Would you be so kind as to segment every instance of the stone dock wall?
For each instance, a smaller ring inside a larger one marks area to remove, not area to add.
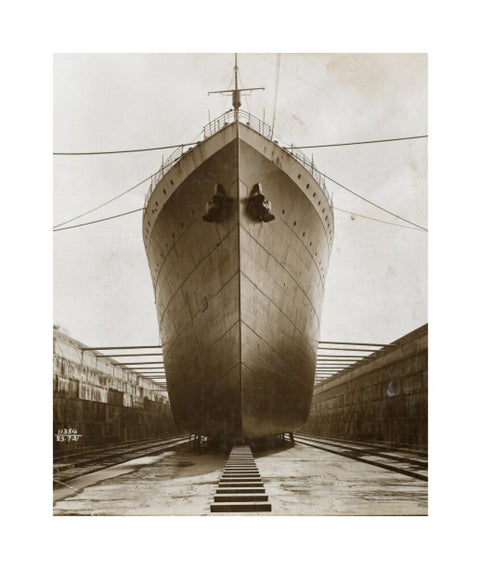
[[[371,356],[350,372],[345,372],[325,381],[315,388],[309,417],[307,422],[302,429],[303,433],[326,437],[389,443],[396,446],[403,446],[426,449],[428,442],[428,326],[425,325],[394,342],[391,347],[386,347]]]
[[[148,379],[144,379],[114,363],[110,358],[98,358],[96,352],[83,350],[86,346],[54,329],[53,368],[53,418],[54,454],[68,452],[103,444],[124,442],[171,436],[179,433],[171,414],[169,402],[164,387]]]

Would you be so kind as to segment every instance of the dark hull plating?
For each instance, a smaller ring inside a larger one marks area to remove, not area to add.
[[[318,183],[295,159],[278,146],[245,125],[234,122],[184,155],[160,182],[150,197],[144,219],[144,238],[152,277],[163,348],[168,390],[173,414],[179,425],[189,432],[224,438],[253,439],[296,430],[307,420],[312,396],[324,283],[333,235],[332,209]],[[276,219],[268,224],[249,218],[246,203],[256,183],[261,183],[266,196],[271,202]],[[205,223],[201,218],[218,182],[223,186],[231,202],[224,223]]]

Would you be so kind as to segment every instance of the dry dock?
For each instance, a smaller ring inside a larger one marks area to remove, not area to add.
[[[350,369],[316,386],[309,419],[292,444],[288,436],[250,445],[253,457],[228,461],[231,447],[215,445],[213,441],[179,432],[172,419],[163,387],[138,376],[111,359],[59,333],[55,333],[54,386],[54,515],[251,515],[289,516],[304,515],[424,515],[428,513],[427,387],[427,327],[423,326],[361,361]],[[231,511],[213,504],[229,502],[230,489],[237,500]],[[241,504],[249,501],[259,505],[249,511]]]
[[[326,451],[298,444],[270,448],[255,448],[253,453],[271,508],[271,512],[251,512],[244,515],[427,515],[427,482],[396,472]],[[72,489],[65,488],[54,491],[54,515],[220,515],[210,511],[220,478],[227,461],[228,453],[205,447],[196,448],[188,445],[182,448],[157,455],[129,461],[91,475],[88,486],[82,487],[81,480],[68,482]]]

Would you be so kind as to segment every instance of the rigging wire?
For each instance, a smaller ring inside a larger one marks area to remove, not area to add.
[[[126,212],[116,215],[96,220],[80,224],[59,228],[54,228],[53,230],[54,232],[66,230],[85,226],[117,218],[121,217],[137,212],[145,210],[146,208],[142,207],[137,209]]]
[[[245,100],[248,111],[250,114],[250,108],[248,100],[248,94],[245,94],[244,92],[243,96],[244,100]],[[242,80],[240,70],[238,70],[238,80],[241,88],[242,87],[243,89],[244,85],[244,84]]]
[[[104,218],[89,222],[84,223],[61,228],[54,228],[53,232],[66,230],[85,226],[113,219],[131,214],[145,209],[144,207],[129,211],[116,215]],[[357,213],[341,209],[341,208],[334,207],[335,210],[348,214],[364,218],[370,220],[391,225],[403,228],[420,231],[425,229],[403,225],[382,220],[374,218]]]
[[[331,181],[343,189],[349,192],[370,204],[391,215],[414,226],[419,230],[428,231],[426,228],[412,222],[394,213],[371,201],[350,189],[322,172],[322,176]],[[67,220],[54,226],[53,228],[54,232],[64,225],[70,222],[78,219],[118,199],[139,186],[153,177],[151,175],[144,179],[120,194],[88,211]],[[382,221],[358,214],[338,209],[338,210],[355,215],[377,221],[387,223],[386,221]],[[88,225],[89,223],[81,224],[65,228],[71,228]],[[405,226],[392,223],[388,223],[390,224],[403,227]],[[138,209],[131,212],[139,211],[141,209]],[[115,218],[115,216],[105,219]],[[94,221],[95,223],[100,221]]]
[[[353,142],[349,142],[328,144],[315,145],[297,146],[296,144],[295,148],[302,149],[309,149],[330,147],[334,147],[354,145],[369,144],[389,142],[407,140],[419,139],[424,138],[428,138],[428,135],[417,135],[419,136],[414,136],[395,138],[374,140]]]
[[[234,77],[235,73],[234,70],[232,70],[230,80],[228,87],[228,90],[232,89],[232,88],[234,81]],[[223,113],[225,113],[228,103],[228,96],[224,97]]]
[[[327,175],[323,173],[321,175],[326,179],[327,179],[334,183],[338,186],[359,198],[374,206],[383,211],[393,216],[414,226],[424,231],[428,231],[429,230],[411,221],[398,215],[371,201],[350,189]]]
[[[181,144],[158,147],[142,148],[138,149],[118,150],[106,151],[84,152],[53,152],[53,155],[62,156],[98,155],[115,154],[128,153],[145,152],[159,150],[171,149],[178,148],[182,146],[188,146],[197,144],[197,142],[192,142],[190,143],[185,143]]]
[[[143,180],[139,182],[125,191],[109,200],[88,211],[85,212],[75,217],[58,224],[54,226],[54,229],[58,227],[62,226],[74,220],[76,220],[112,202],[126,194],[139,186],[147,181],[160,172],[162,168],[161,168]],[[182,156],[177,156],[171,163],[172,166],[180,160]],[[198,136],[202,135],[200,132]],[[182,144],[178,147],[183,146]]]
[[[286,72],[286,73],[307,84],[318,90],[323,92],[324,90],[319,86],[315,84],[300,76],[296,73],[291,71],[284,65],[282,65],[282,70]]]
[[[395,226],[412,230],[421,231],[426,231],[423,229],[419,228],[390,222],[374,218],[357,213],[345,210],[335,207],[334,206],[334,210],[360,217],[370,220]]]
[[[227,106],[229,101],[229,97],[224,94],[224,101],[223,105],[222,114],[225,114]],[[227,90],[230,90],[232,87],[234,80],[234,76],[235,74],[234,69],[231,74],[229,85]],[[211,122],[209,119],[209,123]]]
[[[276,67],[275,84],[274,106],[273,112],[272,125],[271,129],[273,135],[275,122],[277,104],[278,94],[279,79],[280,67],[281,54],[277,54],[277,63]]]
[[[74,156],[97,155],[102,155],[124,153],[130,153],[145,152],[168,149],[178,148],[182,146],[190,146],[199,143],[197,142],[186,143],[168,146],[143,148],[139,149],[119,150],[111,151],[89,152],[78,152],[74,153],[58,152],[54,152],[53,155],[62,156]],[[428,135],[418,135],[416,136],[402,137],[394,138],[373,140],[336,143],[313,145],[309,145],[301,146],[295,145],[295,148],[300,149],[308,149],[334,147],[354,145],[358,145],[380,143],[427,138],[428,138]],[[228,101],[226,100],[224,107],[227,105]],[[248,107],[248,98],[246,101]]]
[[[80,218],[92,212],[97,210],[106,205],[112,202],[126,194],[135,189],[147,181],[151,179],[152,174],[146,178],[142,180],[133,186],[121,193],[107,201],[81,214],[67,220],[61,223],[57,224],[53,227],[55,229]]]

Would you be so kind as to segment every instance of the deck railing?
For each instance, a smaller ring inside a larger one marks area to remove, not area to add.
[[[239,110],[230,110],[213,120],[203,127],[203,139],[206,140],[236,121],[243,123],[281,147],[291,155],[308,171],[321,187],[326,196],[331,207],[333,205],[331,196],[326,187],[325,180],[325,175],[316,168],[313,161],[313,156],[310,160],[300,149],[296,148],[293,144],[285,145],[277,140],[273,140],[273,132],[270,126],[262,120],[256,117],[250,113],[239,109]],[[158,171],[154,173],[151,177],[149,189],[145,197],[145,207],[158,184],[185,153],[191,150],[192,146],[180,145],[162,164]]]
[[[225,112],[224,114],[208,123],[203,129],[203,135],[205,140],[235,121],[236,114],[238,117],[238,121],[243,123],[249,126],[268,139],[272,139],[273,133],[271,127],[266,123],[248,112],[241,110],[236,111],[232,110]]]
[[[287,152],[295,158],[298,162],[302,164],[304,168],[308,171],[317,182],[324,192],[331,207],[333,204],[332,198],[326,187],[326,180],[325,175],[316,168],[314,164],[313,158],[309,159],[302,151],[292,144],[289,146],[282,146]]]

